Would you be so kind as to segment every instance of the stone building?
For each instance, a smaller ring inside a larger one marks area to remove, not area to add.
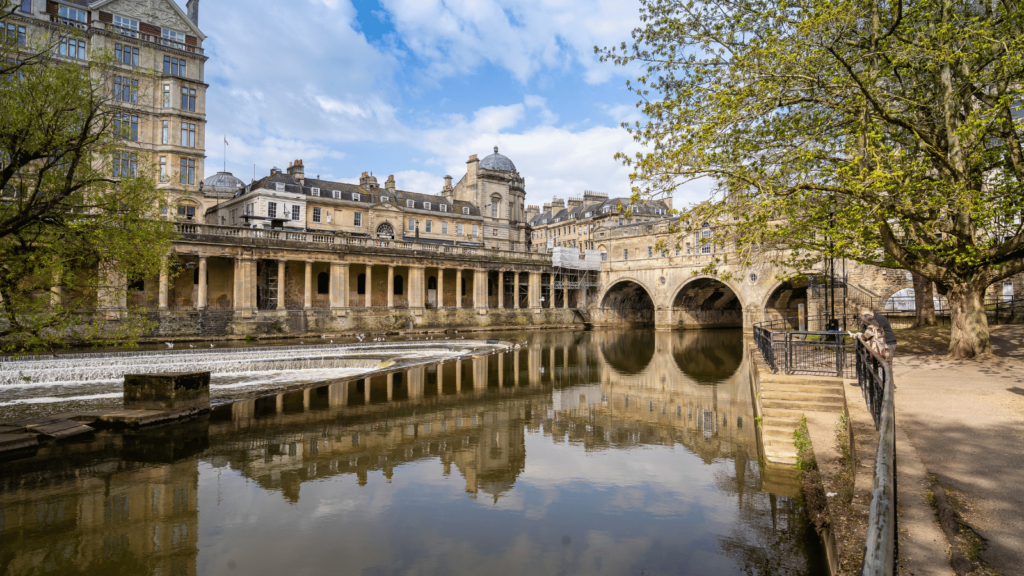
[[[29,50],[52,43],[56,59],[88,65],[108,53],[116,61],[110,82],[111,102],[119,111],[124,132],[124,148],[111,159],[112,176],[148,169],[159,179],[159,186],[169,191],[173,203],[165,209],[165,216],[187,218],[203,214],[207,205],[216,200],[204,194],[202,183],[205,160],[206,97],[204,35],[198,27],[199,0],[187,0],[187,14],[172,0],[20,0],[8,21],[8,26],[19,35],[19,41]]]
[[[543,212],[535,206],[530,206],[527,211],[529,218],[531,249],[536,252],[549,252],[556,247],[576,247],[582,249],[596,249],[606,252],[597,241],[595,231],[603,228],[607,230],[623,226],[630,226],[667,217],[672,208],[671,199],[647,201],[634,204],[627,198],[608,198],[608,194],[586,191],[582,198],[570,197],[567,202],[557,198],[543,205]]]

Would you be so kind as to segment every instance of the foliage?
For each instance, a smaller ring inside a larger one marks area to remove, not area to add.
[[[20,19],[9,0],[0,0],[0,24],[28,25],[26,39],[0,42],[0,306],[0,350],[10,353],[46,350],[84,340],[97,344],[130,343],[150,325],[138,311],[123,314],[113,311],[128,300],[128,286],[133,280],[156,277],[173,232],[169,223],[151,218],[163,203],[163,195],[156,187],[148,158],[129,138],[130,127],[115,124],[123,113],[138,115],[138,104],[114,100],[112,76],[120,73],[110,57],[93,48],[90,63],[63,58],[55,53],[61,34],[72,38],[81,33],[68,28],[51,32]],[[121,163],[131,174],[114,178],[114,154],[135,154],[130,161]],[[137,102],[146,96],[136,93]]]
[[[617,155],[630,167],[638,198],[669,194],[689,181],[710,177],[718,186],[710,201],[694,206],[682,219],[686,233],[706,222],[717,223],[716,239],[733,247],[730,265],[749,266],[767,261],[796,272],[807,272],[827,254],[885,267],[901,267],[934,281],[951,302],[954,316],[950,353],[964,357],[990,352],[987,322],[979,308],[983,291],[990,284],[1024,270],[1024,205],[1021,101],[1024,84],[1024,10],[1008,0],[981,3],[962,0],[745,0],[739,1],[641,0],[641,27],[633,31],[633,44],[598,51],[617,65],[642,67],[641,76],[629,86],[638,96],[647,122],[625,125],[644,151],[633,156]]]

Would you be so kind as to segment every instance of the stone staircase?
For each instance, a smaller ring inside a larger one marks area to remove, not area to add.
[[[843,413],[845,404],[845,398],[842,379],[816,376],[782,375],[778,374],[762,374],[760,380],[760,391],[763,414],[762,430],[766,457],[770,463],[791,465],[795,465],[797,455],[794,443],[793,433],[806,412],[820,412]]]

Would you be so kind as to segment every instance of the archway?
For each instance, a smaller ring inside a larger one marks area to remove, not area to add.
[[[699,278],[684,285],[673,299],[673,325],[683,328],[727,328],[742,327],[743,323],[742,303],[732,289],[722,281],[714,278]]]
[[[623,374],[634,375],[641,373],[652,361],[656,349],[655,334],[654,330],[631,330],[607,334],[606,338],[601,343],[600,348],[605,361],[616,371]]]
[[[605,312],[623,322],[634,325],[654,325],[654,303],[647,290],[635,281],[625,280],[612,285],[605,294],[601,303],[601,307]]]
[[[798,329],[798,311],[801,304],[806,308],[808,303],[808,284],[806,278],[781,282],[771,293],[765,302],[764,311],[765,320],[785,320],[792,329]]]
[[[390,223],[385,222],[381,224],[377,227],[376,234],[378,238],[393,239],[395,238],[395,233],[393,228]]]

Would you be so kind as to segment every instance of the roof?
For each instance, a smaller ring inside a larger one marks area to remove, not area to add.
[[[517,171],[513,162],[507,157],[498,153],[498,147],[494,146],[494,153],[486,157],[480,161],[479,167],[485,169],[510,172],[516,173]]]
[[[198,27],[188,16],[176,2],[172,0],[163,0],[165,4],[171,7],[179,16],[184,22],[201,41],[207,38]],[[91,2],[90,9],[98,9],[117,0],[99,0]],[[85,0],[74,3],[85,4]]]
[[[235,177],[229,172],[222,171],[205,179],[203,183],[205,191],[214,192],[232,192],[245,187],[245,183],[241,180]]]

